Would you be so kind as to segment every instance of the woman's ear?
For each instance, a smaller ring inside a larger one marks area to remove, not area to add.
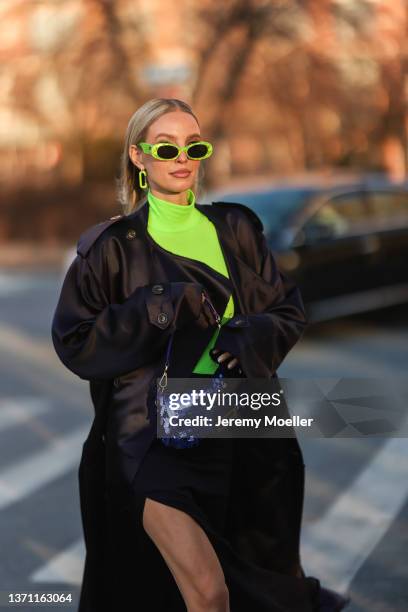
[[[128,153],[130,158],[133,163],[139,170],[143,170],[144,168],[142,163],[141,162],[140,157],[141,153],[137,147],[136,145],[131,145],[130,144]]]

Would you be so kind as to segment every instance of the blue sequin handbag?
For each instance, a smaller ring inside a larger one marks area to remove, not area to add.
[[[156,405],[159,410],[159,416],[162,427],[166,433],[170,434],[169,418],[174,415],[174,411],[169,405],[169,397],[164,392],[168,382],[167,374],[174,332],[173,332],[169,340],[167,347],[164,371],[158,383],[158,387],[156,399]],[[178,428],[174,434],[160,438],[163,444],[166,446],[178,449],[190,448],[199,445],[200,439],[193,435],[194,427],[185,426],[183,429]],[[211,392],[215,392],[223,386],[223,376],[221,373],[211,378],[203,377],[203,381],[206,380],[206,391]],[[197,406],[187,405],[177,410],[178,417],[191,417],[196,416]],[[218,327],[221,328],[221,320],[210,300],[204,294],[204,298],[207,302],[215,317]]]

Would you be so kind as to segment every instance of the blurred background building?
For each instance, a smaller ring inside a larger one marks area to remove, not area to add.
[[[407,169],[408,93],[407,3],[403,0],[227,0],[221,3],[211,0],[169,2],[161,0],[11,0],[0,4],[0,48],[2,68],[0,78],[0,154],[1,204],[0,241],[30,240],[49,245],[72,242],[87,225],[120,212],[115,196],[115,181],[127,122],[135,110],[150,97],[178,97],[190,103],[199,117],[203,135],[214,143],[215,153],[205,164],[206,187],[212,188],[236,182],[311,173],[331,173],[333,169],[386,172],[394,181],[403,179]]]

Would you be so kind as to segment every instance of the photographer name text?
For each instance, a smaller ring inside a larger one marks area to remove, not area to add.
[[[315,418],[304,418],[297,415],[287,418],[280,418],[275,415],[271,416],[264,415],[263,417],[259,418],[252,417],[248,418],[230,417],[230,418],[218,416],[216,420],[211,417],[205,416],[196,416],[192,418],[181,417],[174,415],[169,418],[169,426],[174,427],[249,427],[257,429],[261,426],[270,427],[310,427]]]

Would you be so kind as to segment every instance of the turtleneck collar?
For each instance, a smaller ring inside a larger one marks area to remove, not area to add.
[[[195,193],[189,188],[187,192],[187,198],[188,204],[184,205],[176,204],[163,199],[158,198],[151,193],[150,189],[148,189],[147,198],[149,205],[149,216],[148,221],[150,229],[164,231],[181,231],[189,229],[196,225],[200,218],[200,213],[195,206]]]

